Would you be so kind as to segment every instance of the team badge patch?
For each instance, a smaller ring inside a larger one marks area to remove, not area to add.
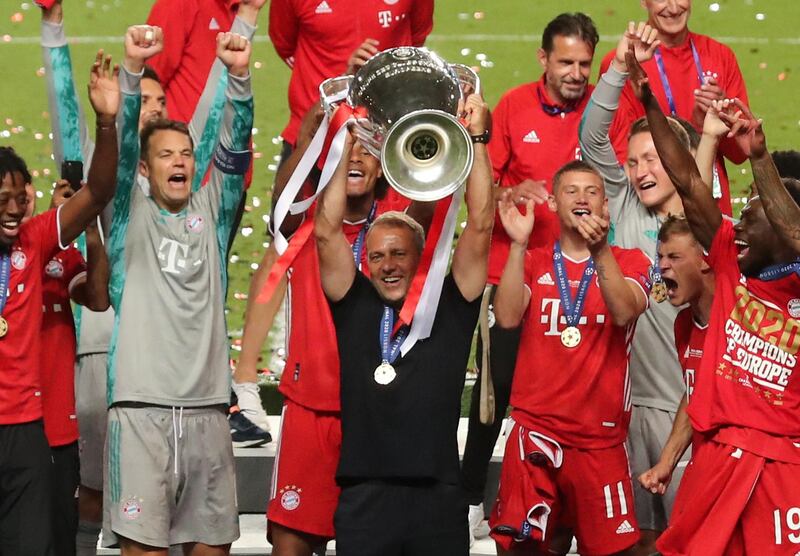
[[[141,515],[142,509],[141,500],[134,497],[127,499],[122,505],[121,512],[123,517],[129,520],[135,520]]]
[[[14,250],[10,255],[12,265],[15,269],[20,270],[24,270],[27,260],[26,256],[23,251],[18,250]]]
[[[280,490],[280,501],[283,508],[288,511],[292,511],[298,508],[301,502],[301,498],[300,496],[302,489],[296,487],[296,485],[288,485]]]
[[[61,278],[64,273],[64,268],[62,263],[56,259],[51,259],[47,264],[45,268],[45,273],[49,276],[55,278]]]
[[[791,317],[796,318],[800,318],[800,299],[795,298],[788,301],[787,308],[789,313]]]
[[[185,222],[187,231],[195,233],[199,233],[203,230],[204,224],[204,220],[202,216],[198,215],[188,215]]]

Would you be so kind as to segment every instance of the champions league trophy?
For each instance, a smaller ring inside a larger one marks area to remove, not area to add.
[[[366,111],[366,117],[358,118],[354,131],[361,144],[381,161],[383,174],[390,185],[407,198],[420,201],[434,201],[442,199],[456,191],[466,179],[472,167],[473,151],[471,139],[467,131],[457,118],[458,101],[473,93],[480,93],[480,81],[473,69],[457,64],[449,64],[437,55],[424,48],[400,47],[384,51],[371,58],[355,75],[332,78],[322,83],[320,91],[325,109],[329,116],[337,104],[346,99],[350,106]]]

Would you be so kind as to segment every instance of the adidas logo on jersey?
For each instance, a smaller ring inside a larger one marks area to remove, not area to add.
[[[628,520],[624,520],[619,526],[616,530],[616,534],[621,534],[634,533],[635,529],[631,525]]]
[[[540,143],[540,140],[535,130],[532,130],[526,134],[523,138],[523,142],[526,143]]]
[[[209,24],[209,30],[219,30],[220,28],[219,24],[216,19],[212,17]]]
[[[541,285],[555,285],[554,281],[550,273],[548,272],[543,275],[537,280],[537,283]]]
[[[315,10],[315,13],[318,14],[332,13],[332,10],[326,1],[327,0],[322,0],[318,5]]]

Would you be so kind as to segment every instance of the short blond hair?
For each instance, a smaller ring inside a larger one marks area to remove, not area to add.
[[[425,240],[425,233],[423,227],[413,218],[404,212],[398,211],[389,211],[380,215],[376,219],[371,225],[367,233],[367,238],[376,227],[405,227],[411,230],[414,236],[415,242],[415,246],[420,254],[423,252]]]

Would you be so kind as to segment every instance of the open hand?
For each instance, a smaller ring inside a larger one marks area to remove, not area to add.
[[[719,86],[718,79],[718,74],[711,72],[705,72],[703,76],[703,82],[700,88],[694,90],[695,102],[693,113],[693,117],[697,122],[701,121],[711,106],[711,103],[716,100],[721,100],[725,98],[725,91]]]
[[[641,63],[650,60],[661,43],[658,39],[658,31],[645,22],[639,22],[637,26],[632,20],[628,25],[627,29],[618,43],[614,60],[615,67],[620,71],[624,72],[628,71],[625,59],[626,54],[632,45],[637,62]]]
[[[755,117],[749,107],[737,98],[730,101],[720,101],[731,103],[727,106],[736,107],[719,113],[720,118],[730,129],[727,137],[735,139],[742,150],[751,158],[758,158],[767,153],[766,139],[763,130],[763,120]]]
[[[498,214],[506,232],[510,239],[515,243],[526,246],[534,225],[534,200],[528,200],[525,204],[526,211],[523,215],[512,200],[512,193],[508,187],[502,193],[498,201]]]
[[[92,65],[88,87],[90,102],[97,116],[106,120],[111,120],[116,117],[120,103],[120,91],[118,79],[119,69],[118,65],[112,66],[111,56],[105,56],[102,49],[97,52],[95,61]]]
[[[535,204],[543,204],[547,202],[549,194],[546,188],[546,182],[541,180],[534,180],[527,178],[517,185],[510,188],[512,195],[512,199],[516,204],[525,205],[529,200],[533,200]]]

